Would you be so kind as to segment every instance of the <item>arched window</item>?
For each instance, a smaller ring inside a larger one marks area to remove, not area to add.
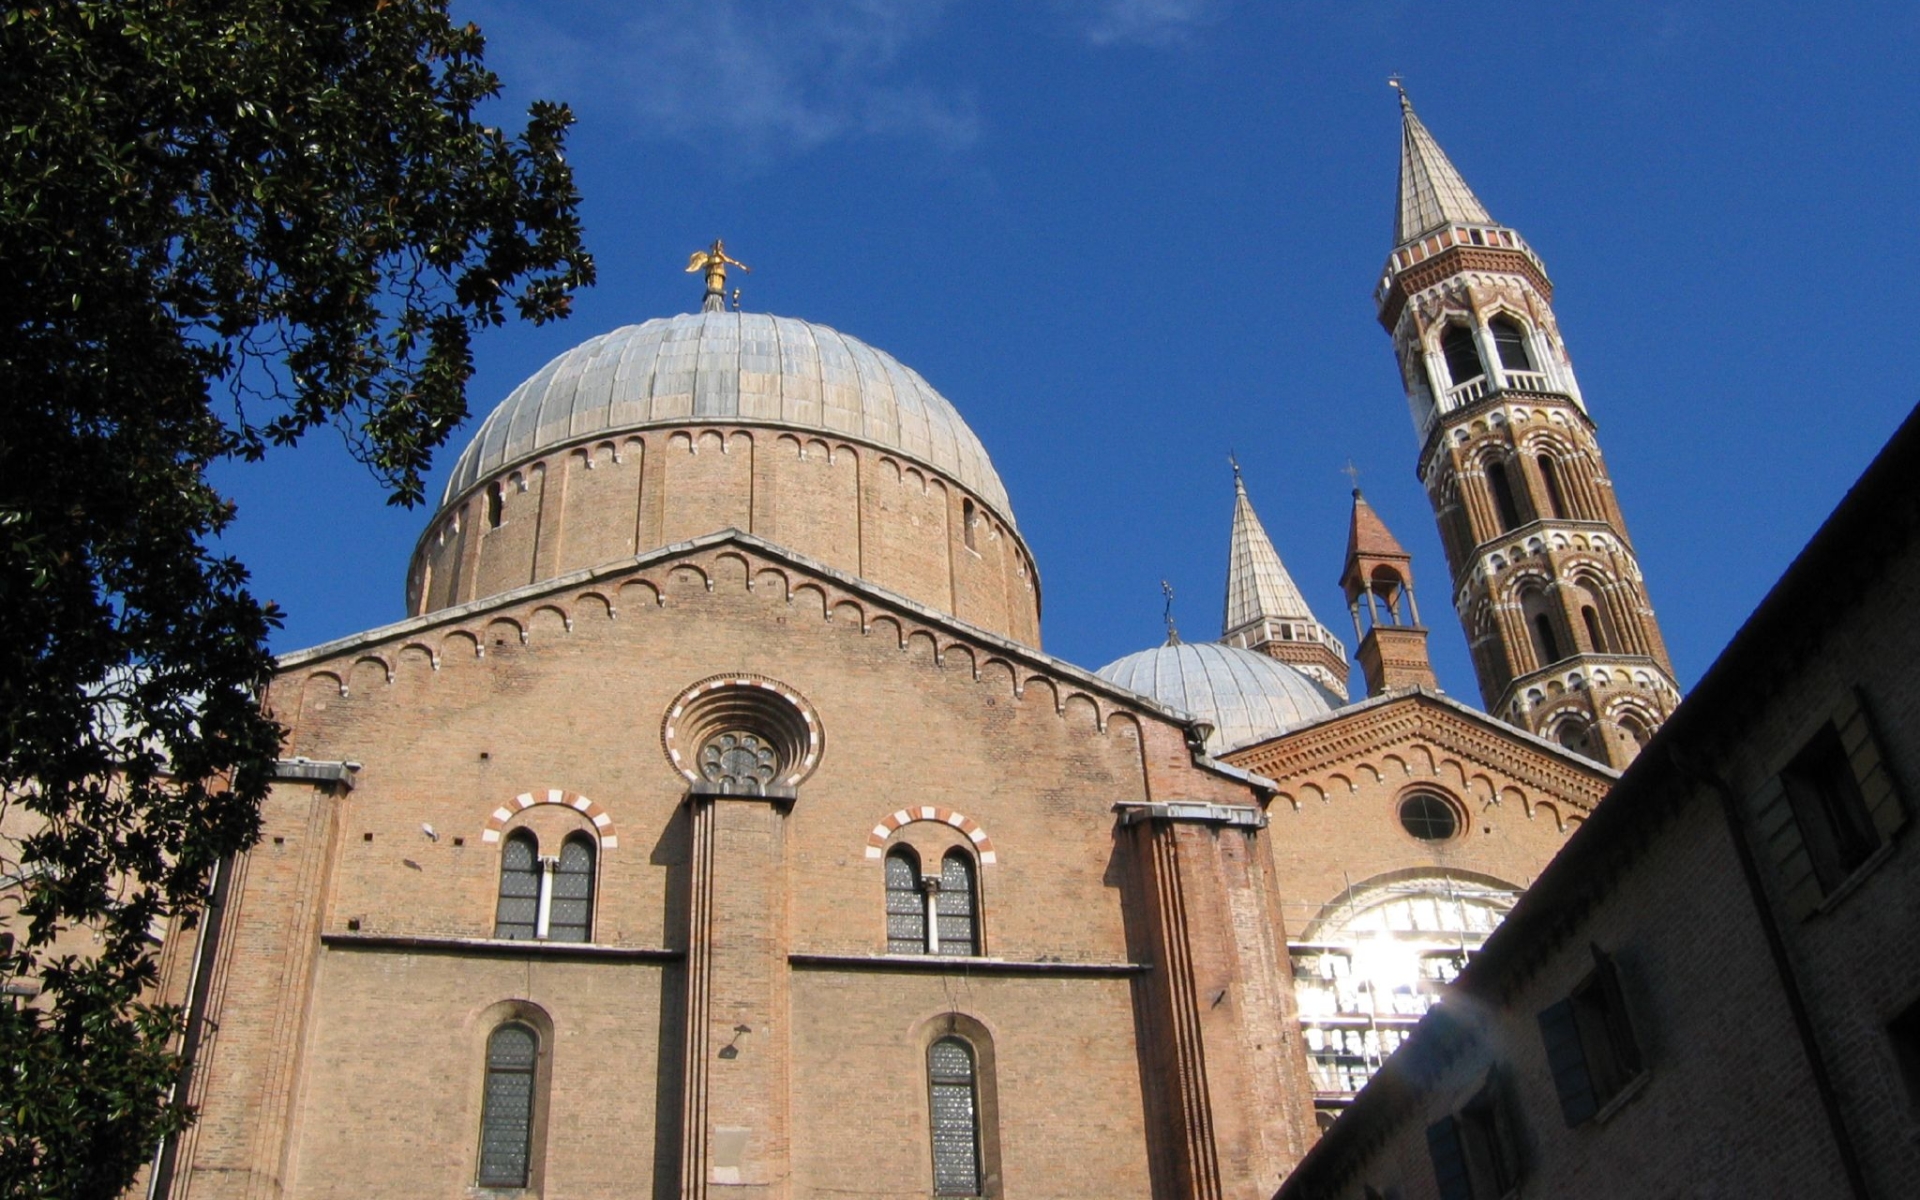
[[[478,1183],[480,1187],[527,1188],[530,1174],[538,1036],[532,1028],[516,1021],[498,1027],[488,1039]]]
[[[929,1047],[928,1059],[934,1194],[942,1196],[979,1196],[981,1189],[980,1119],[973,1048],[963,1039],[949,1036],[936,1041]]]
[[[1582,605],[1581,613],[1592,649],[1598,653],[1609,653],[1610,649],[1595,608],[1591,605]]]
[[[510,833],[503,843],[494,936],[498,938],[586,942],[590,940],[597,847],[592,834],[573,833],[563,843],[558,859],[541,859],[538,853],[538,842],[532,831],[522,828]]]
[[[943,955],[970,956],[978,953],[975,899],[976,892],[974,867],[971,857],[964,851],[957,848],[948,852],[942,860],[941,883],[937,906],[937,951]]]
[[[1441,340],[1441,348],[1453,386],[1457,387],[1486,373],[1471,328],[1461,324],[1450,324]]]
[[[1484,469],[1494,501],[1497,516],[1502,532],[1512,530],[1521,524],[1520,511],[1504,464],[1499,462],[1489,462]]]
[[[887,854],[884,862],[888,952],[896,954],[924,954],[927,950],[927,928],[926,905],[922,890],[917,857],[909,847],[897,846]]]
[[[1618,723],[1638,747],[1644,748],[1651,739],[1653,731],[1651,726],[1637,714],[1627,712],[1619,718]]]
[[[1549,517],[1565,519],[1570,515],[1561,486],[1556,462],[1550,455],[1542,454],[1537,457],[1536,462],[1542,481]]]
[[[503,522],[504,494],[500,483],[494,482],[488,487],[486,500],[487,524],[489,528],[499,528]]]
[[[1532,615],[1530,624],[1536,655],[1541,666],[1545,666],[1558,661],[1562,657],[1550,615],[1544,612],[1537,612]]]
[[[1529,371],[1534,369],[1527,351],[1525,331],[1511,318],[1501,315],[1492,318],[1487,325],[1502,367],[1506,370]]]
[[[976,526],[978,522],[978,516],[976,506],[972,500],[963,498],[963,534],[965,546],[969,549],[977,549],[976,540]]]
[[[1586,722],[1576,717],[1569,717],[1560,721],[1553,729],[1554,739],[1571,752],[1590,758],[1598,758],[1594,744],[1593,731]]]
[[[496,938],[531,939],[536,936],[542,873],[538,859],[537,842],[531,831],[520,829],[509,835],[503,845],[500,880],[494,934]]]
[[[594,881],[595,854],[592,839],[584,833],[574,833],[567,838],[552,877],[548,938],[553,941],[590,942]]]

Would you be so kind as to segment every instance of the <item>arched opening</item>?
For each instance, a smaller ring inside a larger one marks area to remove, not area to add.
[[[1639,714],[1628,712],[1621,715],[1617,722],[1638,747],[1644,748],[1652,738],[1653,726]]]
[[[1501,533],[1519,527],[1522,522],[1520,511],[1504,462],[1489,462],[1484,469],[1494,503]]]
[[[529,1185],[535,1093],[535,1070],[538,1058],[538,1035],[530,1026],[513,1021],[497,1028],[488,1040],[482,1116],[482,1138],[477,1184],[484,1188],[523,1188]]]
[[[548,935],[549,941],[590,942],[594,888],[595,855],[594,838],[584,833],[573,833],[565,839],[553,876]]]
[[[1545,667],[1560,660],[1565,655],[1565,648],[1552,612],[1552,605],[1546,590],[1535,583],[1519,595],[1523,619],[1527,629],[1537,668]]]
[[[961,1037],[949,1036],[934,1041],[928,1050],[928,1070],[934,1195],[978,1197],[982,1190],[980,1134],[980,1109],[974,1049]]]
[[[537,841],[531,830],[519,829],[510,834],[503,843],[494,937],[512,939],[532,939],[536,937],[541,879]]]
[[[1595,745],[1595,731],[1589,723],[1579,717],[1569,716],[1560,720],[1552,729],[1552,738],[1569,751],[1591,759],[1599,760],[1600,756]]]
[[[1562,657],[1550,616],[1543,612],[1534,614],[1531,619],[1531,627],[1535,651],[1539,661],[1542,666],[1558,661]]]
[[[971,499],[963,498],[963,535],[965,547],[971,550],[977,550],[976,537],[976,527],[978,523],[978,515],[976,506]]]
[[[936,911],[938,954],[954,956],[972,956],[978,954],[976,907],[976,877],[972,857],[956,847],[943,857]]]
[[[486,505],[486,519],[489,528],[499,528],[503,522],[504,496],[500,482],[494,482],[487,488]]]
[[[910,847],[896,845],[886,856],[884,863],[888,952],[895,954],[925,954],[927,950],[926,907],[922,890],[918,857]]]
[[[1441,339],[1441,348],[1453,386],[1457,387],[1486,373],[1471,327],[1461,324],[1450,324]]]
[[[1611,648],[1594,605],[1586,604],[1581,607],[1581,614],[1592,650],[1597,653],[1610,653]]]
[[[1563,492],[1556,462],[1550,455],[1540,454],[1535,461],[1540,474],[1549,517],[1563,519],[1571,515]]]
[[[1530,372],[1534,370],[1526,346],[1526,334],[1517,322],[1504,315],[1497,315],[1489,321],[1488,328],[1502,368],[1506,370]]]

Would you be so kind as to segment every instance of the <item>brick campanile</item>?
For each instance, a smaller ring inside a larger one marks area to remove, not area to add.
[[[1379,319],[1392,336],[1420,446],[1417,472],[1429,495],[1452,574],[1453,590],[1487,711],[1501,719],[1618,768],[1628,764],[1680,700],[1671,666],[1585,404],[1550,305],[1553,288],[1541,261],[1516,231],[1495,222],[1424,127],[1402,90],[1403,132],[1395,242],[1376,291]]]

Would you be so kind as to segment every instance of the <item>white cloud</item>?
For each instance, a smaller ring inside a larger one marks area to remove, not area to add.
[[[1200,29],[1219,20],[1226,10],[1228,0],[1064,0],[1066,7],[1074,13],[1087,39],[1095,45],[1134,44],[1162,47],[1182,43]]]
[[[475,16],[489,33],[489,56],[521,91],[563,98],[597,119],[631,120],[634,136],[707,145],[747,168],[846,138],[877,137],[921,142],[949,152],[977,142],[982,127],[975,106],[965,92],[916,79],[906,63],[911,50],[935,32],[949,0],[663,0],[639,6],[596,0],[534,5],[505,0],[469,0],[460,11]]]

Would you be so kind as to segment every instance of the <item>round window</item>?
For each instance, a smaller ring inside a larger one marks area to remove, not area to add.
[[[735,793],[758,793],[775,780],[779,767],[779,755],[766,740],[750,732],[735,730],[713,736],[701,748],[698,768],[706,780]]]
[[[1402,800],[1399,809],[1399,820],[1405,830],[1414,837],[1430,841],[1440,841],[1453,837],[1460,829],[1460,820],[1453,805],[1439,796],[1427,793],[1415,793]]]

